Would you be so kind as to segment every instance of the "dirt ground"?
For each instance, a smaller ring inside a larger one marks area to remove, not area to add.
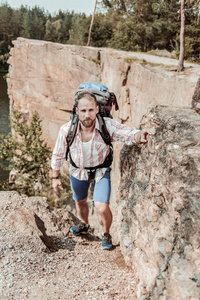
[[[65,238],[54,238],[59,250],[55,252],[45,252],[38,254],[36,249],[34,249],[30,239],[29,243],[26,237],[23,241],[23,236],[5,229],[1,229],[0,236],[0,257],[1,272],[0,275],[0,299],[5,300],[22,299],[37,299],[50,300],[59,299],[66,300],[71,298],[76,299],[128,299],[137,299],[135,292],[136,284],[134,276],[134,271],[126,266],[120,251],[119,245],[116,245],[112,251],[106,251],[101,249],[101,242],[99,238],[91,234],[75,237],[70,234]]]
[[[73,215],[62,209],[53,209],[49,207],[47,202],[41,197],[33,197],[21,196],[16,192],[0,192],[0,300],[22,300],[26,299],[35,300],[47,300],[90,299],[128,299],[126,300],[136,299],[136,282],[133,269],[126,266],[118,244],[114,246],[112,251],[101,250],[101,239],[96,236],[91,228],[87,235],[77,236],[73,236],[69,231],[70,226],[78,220]],[[49,247],[47,247],[47,242],[51,242]],[[46,244],[44,240],[46,236]]]

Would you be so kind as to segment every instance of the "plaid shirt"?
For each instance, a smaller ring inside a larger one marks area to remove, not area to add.
[[[70,163],[69,173],[74,177],[80,180],[88,180],[88,170],[84,168],[84,160],[82,146],[81,134],[79,125],[73,142],[70,148],[70,151],[72,159],[78,168],[73,167]],[[92,138],[91,146],[90,167],[94,167],[103,163],[110,150],[109,145],[105,144],[99,132],[99,123],[97,119],[96,120],[93,137]],[[116,141],[120,141],[124,142],[128,145],[135,143],[134,134],[140,130],[132,129],[123,125],[112,119],[108,118],[104,118],[105,120],[106,126],[111,138],[112,142]],[[59,171],[65,159],[67,147],[66,138],[70,127],[71,121],[70,121],[61,127],[59,133],[53,153],[52,157],[51,164],[52,169]],[[96,169],[95,180],[97,183],[104,175],[107,169],[108,168]]]

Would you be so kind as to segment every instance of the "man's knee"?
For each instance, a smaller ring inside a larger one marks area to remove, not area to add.
[[[76,202],[76,206],[82,207],[83,206],[87,203],[87,198],[85,198],[85,199],[77,201]]]
[[[95,202],[95,208],[97,209],[98,213],[104,213],[108,211],[109,209],[110,211],[109,204],[100,202]]]

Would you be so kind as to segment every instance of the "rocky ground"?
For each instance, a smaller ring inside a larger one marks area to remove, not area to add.
[[[15,192],[0,192],[0,266],[1,270],[0,277],[0,299],[4,300],[19,299],[41,299],[45,300],[62,299],[96,299],[138,299],[135,293],[136,283],[134,275],[134,270],[127,267],[121,254],[119,245],[115,245],[112,251],[101,250],[101,240],[91,232],[87,235],[76,237],[72,236],[69,232],[70,222],[76,222],[78,221],[69,214],[67,219],[67,212],[63,212],[59,209],[50,209],[47,204],[44,198],[29,198],[25,196],[21,196]],[[65,230],[62,229],[65,224],[61,222],[65,222],[66,226]],[[63,218],[59,217],[63,214]]]

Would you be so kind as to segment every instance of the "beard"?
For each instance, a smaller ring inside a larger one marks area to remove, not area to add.
[[[95,119],[93,120],[89,118],[86,119],[82,121],[80,119],[80,121],[84,127],[89,128],[93,126],[96,120]]]

